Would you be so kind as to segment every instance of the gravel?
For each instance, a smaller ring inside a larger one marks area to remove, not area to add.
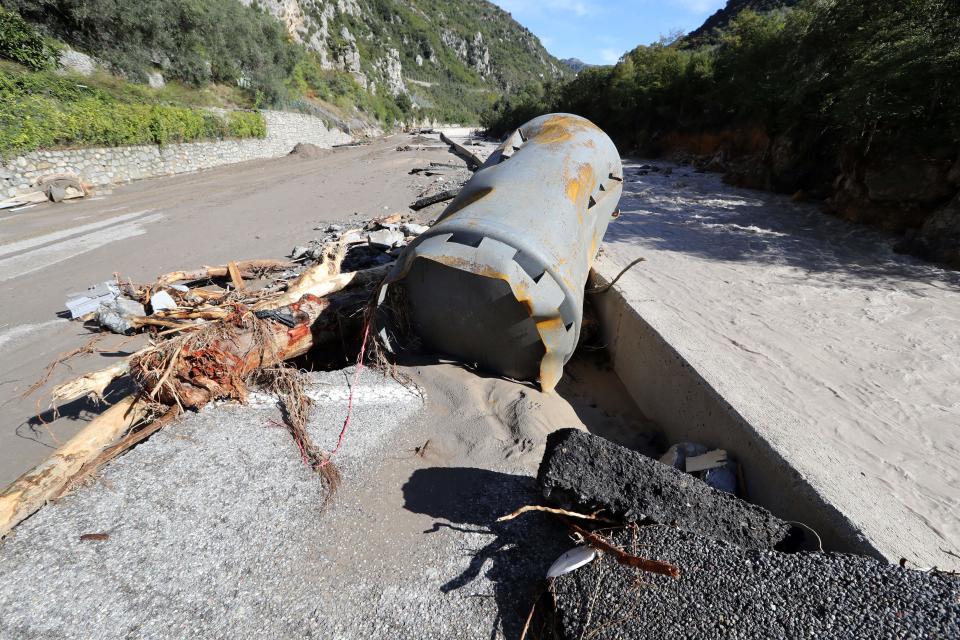
[[[841,554],[807,553],[788,554],[767,550],[748,550],[666,526],[641,527],[635,538],[625,530],[616,535],[617,544],[631,552],[676,564],[683,572],[679,580],[628,569],[606,556],[577,571],[559,578],[553,583],[559,615],[556,621],[562,637],[605,639],[636,638],[852,638],[960,638],[960,581],[955,577],[903,569],[866,557]]]
[[[571,429],[554,431],[547,439],[547,448],[539,470],[538,481],[547,500],[563,508],[590,511],[603,509],[606,516],[629,522],[650,521],[672,525],[747,548],[793,548],[803,538],[796,527],[775,517],[761,507],[743,501],[732,495],[713,488],[697,478],[597,436]]]

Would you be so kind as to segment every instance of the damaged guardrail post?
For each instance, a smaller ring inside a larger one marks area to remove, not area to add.
[[[539,381],[542,390],[553,390],[577,344],[581,326],[585,283],[610,219],[614,216],[622,192],[623,174],[618,151],[608,136],[591,122],[576,115],[552,114],[536,118],[519,128],[495,151],[431,227],[407,248],[381,289],[381,341],[394,352],[404,347],[405,339],[416,338],[426,348],[511,378]]]

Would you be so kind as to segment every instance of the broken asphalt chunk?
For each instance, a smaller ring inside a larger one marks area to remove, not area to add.
[[[547,501],[561,508],[584,512],[599,510],[607,517],[628,522],[651,521],[678,527],[749,549],[774,548],[792,550],[803,540],[802,532],[791,524],[777,518],[761,507],[709,486],[697,478],[604,439],[575,429],[563,429],[548,435],[546,450],[538,474],[538,483]]]
[[[783,553],[767,550],[749,550],[667,526],[650,526],[616,533],[613,542],[642,556],[672,563],[680,569],[679,579],[637,572],[605,554],[591,564],[557,578],[551,585],[556,604],[557,629],[561,638],[752,638],[960,638],[960,579],[952,575],[903,569],[868,557],[833,553]]]

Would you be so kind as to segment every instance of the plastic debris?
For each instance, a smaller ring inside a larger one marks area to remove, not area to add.
[[[161,290],[152,294],[150,300],[151,307],[154,313],[165,310],[174,309],[178,306],[177,303],[168,292]]]
[[[133,333],[135,328],[132,319],[136,317],[141,317],[145,315],[145,310],[142,304],[126,298],[118,297],[112,300],[101,303],[98,312],[98,321],[101,327],[106,328],[115,333],[125,335]]]
[[[547,573],[547,578],[555,578],[571,572],[592,562],[597,556],[596,550],[588,546],[578,546],[564,553],[552,564]]]
[[[735,495],[737,486],[737,475],[736,462],[731,460],[727,452],[722,449],[709,450],[706,446],[696,443],[685,442],[672,445],[660,459],[662,463],[693,475],[705,481],[709,486]]]
[[[666,453],[660,458],[660,462],[673,467],[682,471],[686,471],[686,461],[687,457],[692,457],[704,454],[708,451],[707,447],[696,443],[682,442],[670,446]]]
[[[86,292],[69,294],[66,301],[66,305],[72,319],[75,319],[88,314],[98,311],[102,303],[109,302],[115,299],[119,294],[119,290],[115,283],[107,281],[88,288]]]
[[[685,467],[686,472],[691,473],[708,470],[724,466],[727,461],[727,452],[722,449],[715,449],[701,455],[686,458]]]

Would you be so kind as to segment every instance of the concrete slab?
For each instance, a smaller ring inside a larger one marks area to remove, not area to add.
[[[955,568],[960,564],[960,338],[960,274],[892,253],[893,238],[823,215],[814,204],[797,203],[784,196],[728,187],[714,174],[696,174],[689,168],[657,162],[659,172],[628,160],[621,219],[610,226],[596,269],[599,282],[608,282],[630,261],[642,255],[647,260],[626,273],[610,292],[594,296],[617,372],[642,411],[659,425],[672,441],[689,440],[728,449],[743,462],[750,498],[784,519],[801,521],[815,528],[831,548],[868,553],[894,561],[904,557],[920,566]]]
[[[426,407],[420,396],[388,378],[367,371],[358,384],[351,429],[335,459],[344,481],[327,509],[319,478],[302,463],[288,434],[275,424],[281,417],[273,397],[254,393],[248,406],[220,404],[186,416],[108,466],[96,482],[39,511],[0,545],[0,638],[313,638],[516,638],[547,567],[570,544],[562,528],[543,514],[498,524],[496,518],[538,498],[529,458],[521,454],[476,455],[477,445],[467,453],[450,455],[456,444],[472,436],[498,450],[508,445],[477,426],[495,420],[489,406],[478,405],[449,374],[443,391],[428,391]],[[309,428],[318,444],[329,449],[337,439],[344,415],[350,371],[314,374],[310,394],[316,401]],[[489,380],[517,402],[533,390],[505,381]],[[512,416],[527,412],[531,421],[543,420],[538,406],[521,411],[513,404]],[[104,540],[80,540],[84,534],[107,534]],[[465,373],[468,385],[480,378]]]

